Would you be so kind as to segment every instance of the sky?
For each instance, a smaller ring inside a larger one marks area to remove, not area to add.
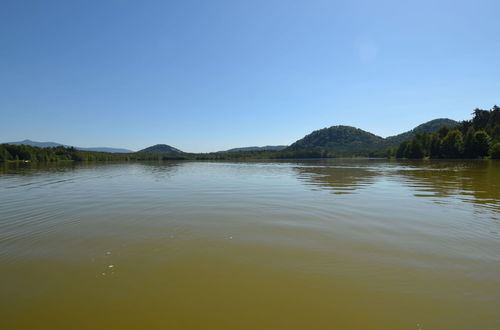
[[[50,141],[83,147],[118,147],[137,150],[162,142],[188,152],[211,152],[235,147],[290,144],[314,130],[335,125],[351,125],[384,137],[401,133],[434,118],[469,119],[474,108],[489,109],[500,102],[500,0],[440,1],[317,1],[311,0],[193,1],[71,0],[52,1],[0,0],[0,142],[25,140]]]

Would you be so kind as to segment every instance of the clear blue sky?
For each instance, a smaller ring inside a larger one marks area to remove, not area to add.
[[[239,146],[289,144],[316,129],[342,124],[355,126],[382,136],[394,135],[436,117],[447,117],[458,120],[468,119],[474,108],[489,108],[500,102],[500,0],[440,1],[351,1],[275,0],[138,1],[116,0],[79,1],[75,0],[48,1],[1,0],[0,5],[0,142],[28,139],[43,141],[52,141],[84,147],[100,146],[129,148],[135,150],[159,143],[166,143],[186,151],[198,152],[213,151]]]

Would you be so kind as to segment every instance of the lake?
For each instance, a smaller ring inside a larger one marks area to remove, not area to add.
[[[0,165],[0,329],[382,329],[500,329],[500,161],[430,161],[346,160],[328,160],[268,162],[174,162]]]

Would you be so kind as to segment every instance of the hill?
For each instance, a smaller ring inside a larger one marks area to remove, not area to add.
[[[354,156],[385,156],[388,147],[393,147],[397,146],[402,142],[411,139],[418,132],[434,132],[443,126],[454,127],[459,123],[450,119],[441,118],[430,121],[420,125],[409,131],[393,136],[387,138],[383,138],[374,134],[355,127],[338,125],[314,131],[291,145],[284,151],[297,151],[304,150],[323,149],[333,153],[334,155],[347,157]]]
[[[184,152],[180,150],[171,146],[164,144],[156,144],[158,145],[151,146],[144,149],[138,151],[138,153],[148,153],[157,154],[176,153],[182,153]]]
[[[488,157],[495,159],[500,159],[500,107],[495,105],[489,110],[475,108],[472,120],[464,120],[450,130],[440,130],[437,132],[422,132],[413,136],[410,140],[403,141],[398,148],[392,148],[391,153],[391,157],[413,159],[432,158],[461,158],[472,159]]]
[[[438,118],[440,119],[435,119],[422,124],[409,131],[402,133],[398,135],[388,137],[385,139],[386,143],[390,144],[390,146],[394,146],[400,144],[401,142],[409,140],[414,137],[417,132],[421,132],[430,133],[434,132],[440,129],[441,127],[446,126],[449,128],[453,128],[459,124],[458,122],[447,118]]]
[[[34,141],[27,139],[26,140],[14,142],[8,142],[5,144],[16,145],[27,145],[35,147],[45,148],[52,147],[72,147],[70,146],[55,142],[44,142]],[[133,152],[132,150],[120,148],[98,147],[93,147],[87,148],[74,146],[75,149],[85,151],[105,152],[112,153],[129,153]]]
[[[288,151],[309,150],[317,148],[325,149],[334,152],[336,155],[343,156],[362,155],[367,154],[378,146],[383,140],[383,138],[355,127],[338,125],[314,131],[303,138],[297,141],[284,150]]]
[[[284,149],[288,147],[284,145],[279,145],[277,146],[265,146],[261,147],[255,146],[246,147],[234,148],[227,150],[223,151],[219,151],[222,153],[227,152],[232,152],[251,151],[279,151]]]

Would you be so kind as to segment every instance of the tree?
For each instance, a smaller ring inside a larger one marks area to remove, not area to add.
[[[445,158],[461,158],[463,151],[463,140],[462,133],[455,129],[448,132],[448,134],[444,138],[441,143],[441,149],[442,153]]]
[[[447,126],[444,126],[438,130],[439,137],[442,139],[443,138],[447,135],[450,130]]]
[[[396,152],[396,157],[399,158],[404,158],[406,153],[406,150],[408,145],[408,141],[403,141],[399,146]]]
[[[435,133],[431,135],[431,137],[429,151],[429,157],[432,158],[440,158],[441,156],[441,149],[440,147],[441,141],[438,134]]]
[[[490,116],[489,126],[490,129],[495,127],[496,125],[500,125],[500,107],[499,107],[496,105],[494,105],[491,111]]]
[[[473,116],[472,123],[473,125],[476,130],[485,129],[489,122],[490,118],[490,111],[487,110],[475,109],[473,113],[474,117]]]
[[[500,142],[500,124],[496,124],[492,130],[491,131],[490,136],[492,140],[493,143]]]
[[[413,139],[408,145],[405,151],[405,157],[411,159],[420,159],[424,157],[424,151],[422,145],[418,139]]]
[[[500,142],[496,142],[498,143],[493,144],[490,150],[490,154],[492,159],[500,159]]]
[[[4,161],[11,160],[12,158],[12,156],[7,149],[1,146],[0,147],[0,161]]]
[[[464,138],[464,157],[467,158],[474,158],[478,157],[478,153],[475,141],[475,133],[473,128],[472,126],[468,128]]]
[[[397,157],[397,152],[398,148],[394,147],[391,147],[387,149],[387,158],[393,158]]]
[[[478,156],[483,157],[488,155],[490,140],[490,139],[487,133],[483,130],[480,130],[474,133],[474,145],[476,153]]]

